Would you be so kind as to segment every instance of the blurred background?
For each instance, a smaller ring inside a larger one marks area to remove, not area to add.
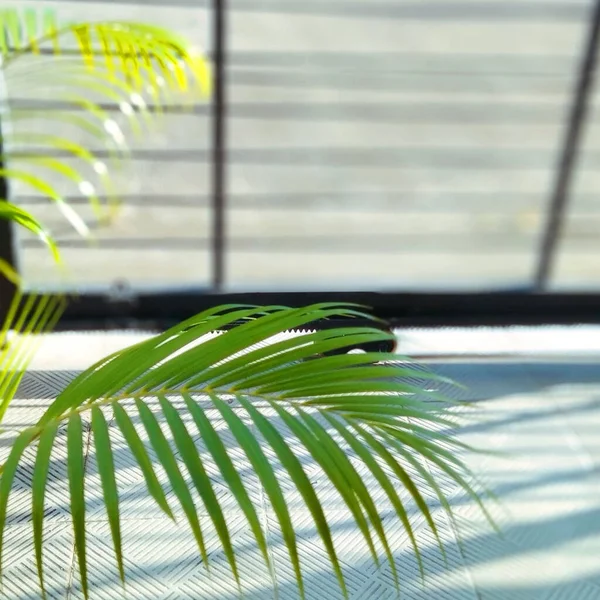
[[[29,291],[49,288],[84,292],[67,309],[60,328],[38,355],[19,393],[26,406],[36,398],[53,398],[79,371],[108,354],[209,306],[227,301],[298,306],[325,299],[363,301],[397,327],[398,351],[465,385],[458,400],[477,402],[476,416],[462,428],[464,441],[499,453],[474,455],[470,464],[501,500],[503,538],[482,529],[465,498],[452,496],[467,543],[453,550],[445,566],[437,555],[427,554],[435,588],[420,588],[416,568],[403,583],[409,599],[588,600],[600,598],[600,443],[600,295],[600,113],[595,81],[600,12],[600,0],[148,0],[59,1],[23,0],[19,5],[56,8],[66,20],[138,20],[171,27],[204,49],[215,72],[216,93],[206,99],[174,98],[150,134],[129,136],[133,159],[111,173],[123,207],[112,225],[99,225],[89,208],[88,189],[55,181],[95,234],[92,242],[80,238],[48,200],[15,183],[11,197],[49,225],[60,244],[70,272],[63,278],[40,243],[19,230],[17,259]],[[42,117],[29,129],[78,140],[104,162],[107,150],[72,127],[44,117],[77,110],[57,92],[56,83],[38,67],[37,76],[6,81],[12,109],[39,108]],[[186,567],[164,568],[165,557],[145,553],[133,597],[148,598],[148,589],[164,589],[164,598],[205,597],[205,587],[191,593]],[[353,558],[357,598],[398,598]],[[312,598],[332,597],[316,560],[312,572]],[[153,520],[146,520],[134,537],[142,547],[157,547]],[[103,103],[108,120],[125,126],[124,105]],[[8,581],[29,582],[33,576],[19,566]],[[22,530],[15,528],[19,557],[24,556]]]
[[[36,211],[61,241],[71,276],[61,280],[41,244],[20,233],[19,264],[30,288],[53,286],[106,289],[119,282],[135,289],[205,288],[226,291],[265,290],[333,290],[462,291],[530,289],[589,291],[600,288],[600,204],[600,125],[591,56],[583,74],[594,8],[592,1],[560,0],[446,1],[348,0],[156,0],[87,2],[22,2],[54,7],[68,20],[120,19],[145,21],[173,28],[201,47],[215,64],[215,10],[223,11],[222,63],[216,65],[223,83],[224,103],[216,107],[214,95],[185,109],[186,99],[175,98],[153,133],[131,140],[134,161],[114,177],[124,207],[113,224],[94,228],[95,242],[82,241],[48,202],[16,186],[12,191],[14,200]],[[48,110],[65,110],[49,82],[9,90],[14,105],[36,103]],[[215,147],[215,118],[225,135],[224,165],[214,166],[223,154]],[[74,187],[64,193],[85,216],[87,199]],[[553,213],[561,226],[543,243]],[[587,99],[590,110],[573,118],[573,108]],[[544,253],[552,268],[536,280]],[[552,211],[553,198],[558,205],[568,200],[564,211]],[[104,106],[118,120],[120,106]]]

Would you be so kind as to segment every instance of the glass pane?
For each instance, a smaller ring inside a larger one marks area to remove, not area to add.
[[[31,236],[21,234],[20,251],[21,268],[30,288],[45,285],[75,286],[80,289],[88,287],[105,287],[124,280],[133,287],[206,285],[210,278],[209,244],[210,204],[208,200],[210,147],[210,100],[192,100],[191,95],[174,95],[165,113],[158,116],[152,128],[136,136],[117,104],[104,101],[102,106],[109,118],[122,126],[133,154],[133,161],[122,164],[113,175],[114,187],[123,204],[114,222],[108,225],[99,225],[81,189],[62,175],[44,170],[39,171],[68,198],[92,229],[95,239],[90,243],[81,239],[52,204],[20,183],[11,187],[14,200],[36,213],[51,229],[62,244],[68,270],[65,279],[58,274],[46,250]],[[65,21],[121,20],[146,22],[171,28],[206,50],[209,25],[207,7],[133,4],[76,2],[54,2],[59,18]],[[24,82],[22,77],[11,77],[9,72],[7,86],[14,110],[38,108],[46,112],[39,118],[23,120],[12,119],[12,128],[20,133],[51,134],[75,141],[101,157],[106,155],[106,146],[75,124],[52,118],[65,112],[65,102],[58,98],[51,79]],[[91,179],[100,196],[106,192],[92,168],[74,160],[68,164],[78,168]],[[30,66],[45,64],[50,68],[56,59],[34,57],[28,61]],[[85,97],[96,99],[93,89]],[[19,65],[15,64],[14,73],[19,74]]]
[[[259,3],[250,11],[245,0],[232,1],[229,84],[230,193],[228,283],[229,288],[482,289],[530,285],[535,265],[539,237],[587,16],[586,7],[547,3],[436,3],[377,3],[372,7],[349,0],[306,4],[293,0]]]

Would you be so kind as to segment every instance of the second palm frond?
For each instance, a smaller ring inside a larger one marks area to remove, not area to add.
[[[19,186],[51,202],[79,235],[88,236],[91,232],[85,219],[66,199],[65,190],[76,189],[87,198],[97,220],[103,222],[113,217],[119,204],[112,176],[129,156],[127,140],[129,129],[135,135],[141,135],[156,122],[161,111],[176,95],[186,93],[193,101],[210,93],[211,80],[209,67],[201,53],[179,36],[157,26],[121,21],[104,21],[96,23],[61,23],[53,10],[1,9],[0,14],[0,176],[8,182],[8,188]],[[3,407],[8,406],[39,337],[31,334],[46,332],[64,305],[64,299],[49,300],[42,295],[30,295],[34,304],[27,304],[18,291],[2,325],[1,336],[4,343],[10,328],[19,341],[8,347],[0,342],[0,389]],[[60,253],[51,233],[36,216],[8,198],[0,198],[0,219],[8,220],[33,234],[46,245],[56,262],[60,263]],[[62,109],[48,111],[45,98],[36,99],[43,84],[51,85],[52,99],[62,104]],[[0,259],[0,276],[9,279],[19,289],[22,283],[14,267]],[[80,140],[81,134],[106,151],[101,153]],[[106,106],[117,106],[122,119],[116,119]],[[71,128],[73,136],[57,134],[65,125]],[[36,316],[33,327],[26,317]],[[0,407],[0,421],[6,409]],[[23,102],[23,96],[35,99]]]

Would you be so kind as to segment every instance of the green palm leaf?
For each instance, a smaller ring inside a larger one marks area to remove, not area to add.
[[[280,486],[274,472],[273,467],[262,450],[256,438],[251,431],[227,403],[222,400],[217,396],[211,396],[211,400],[220,413],[257,475],[265,491],[280,525],[285,545],[289,553],[301,597],[304,597],[304,587],[297,548],[296,537],[289,511]],[[233,488],[232,478],[226,476],[229,485]],[[255,535],[260,546],[260,536]]]
[[[58,425],[55,426],[47,428],[42,432],[39,443],[33,475],[32,486],[32,518],[37,569],[42,594],[45,598],[45,590],[42,564],[44,504],[46,488],[51,452],[55,437],[58,431]],[[100,456],[98,460],[100,463]]]
[[[60,295],[50,296],[31,294],[25,299],[20,290],[21,281],[18,274],[12,266],[0,261],[0,277],[5,277],[14,283],[16,292],[0,326],[0,422],[1,422],[33,357],[41,339],[40,335],[51,330],[59,319],[65,307],[65,299]],[[56,263],[62,265],[57,245],[43,225],[29,212],[7,201],[0,200],[0,219],[4,219],[21,226],[34,234],[45,243]],[[12,332],[14,338],[9,345],[8,335]]]
[[[344,576],[325,510],[303,464],[292,447],[301,446],[321,469],[348,508],[374,560],[379,561],[376,540],[383,549],[398,585],[393,551],[375,501],[374,490],[362,480],[355,461],[360,462],[388,498],[408,534],[422,570],[420,550],[406,502],[413,502],[444,550],[422,488],[430,488],[447,511],[452,512],[450,503],[428,471],[428,465],[439,468],[459,486],[481,501],[459,456],[463,449],[444,415],[452,403],[443,403],[439,394],[414,385],[414,377],[420,375],[428,389],[440,384],[435,375],[412,368],[404,359],[400,365],[384,364],[382,354],[324,356],[322,352],[347,347],[349,336],[367,342],[391,336],[373,326],[323,330],[276,340],[274,336],[321,319],[367,317],[359,307],[327,303],[303,308],[226,306],[208,310],[163,333],[110,356],[80,375],[59,395],[33,429],[27,431],[6,462],[0,484],[0,517],[10,486],[11,471],[21,458],[22,448],[41,436],[45,444],[60,423],[68,422],[72,506],[82,582],[87,571],[83,525],[80,418],[90,412],[101,477],[101,482],[119,569],[123,575],[118,492],[110,449],[111,429],[119,430],[143,473],[150,494],[164,511],[171,512],[144,445],[131,422],[131,401],[195,537],[204,563],[208,566],[205,538],[192,492],[196,493],[216,532],[235,579],[239,579],[235,551],[224,513],[207,472],[209,467],[217,468],[245,517],[267,567],[271,568],[265,535],[256,509],[227,447],[202,406],[207,402],[217,409],[260,481],[278,522],[303,597],[304,590],[293,522],[276,471],[282,468],[304,500],[326,550],[342,590],[346,594]],[[101,412],[112,407],[115,423],[109,427]],[[201,452],[194,441],[193,425],[208,452]],[[32,494],[41,494],[44,469]],[[160,422],[166,423],[172,439],[166,437]],[[41,551],[35,557],[41,574]],[[283,425],[285,432],[273,421],[274,416]],[[183,468],[192,480],[188,485]]]
[[[210,73],[204,58],[184,40],[164,29],[135,23],[115,22],[60,24],[53,10],[0,9],[0,56],[2,60],[0,78],[1,125],[0,138],[0,177],[23,184],[55,204],[66,220],[81,235],[87,237],[91,233],[84,219],[65,199],[62,184],[75,185],[88,200],[98,220],[105,221],[114,215],[118,200],[110,175],[129,154],[123,129],[103,107],[103,102],[117,105],[135,134],[140,134],[156,121],[147,103],[160,112],[176,93],[190,89],[204,94],[210,92]],[[64,307],[64,299],[33,296],[22,306],[22,296],[18,293],[0,333],[0,421],[3,416],[39,341],[39,334],[51,329]],[[47,246],[58,263],[60,257],[58,248],[50,232],[29,212],[1,198],[0,218],[9,220],[33,233]],[[63,112],[11,104],[11,97],[29,89],[33,82],[36,87],[49,82],[56,100],[67,102],[71,107]],[[44,118],[50,124],[67,123],[107,150],[107,160],[78,140],[43,132],[36,126],[27,130],[28,120]],[[0,258],[0,274],[19,286],[20,280],[14,268]],[[9,345],[5,344],[10,329],[17,335],[17,341]],[[101,196],[106,198],[108,207],[104,206]],[[36,61],[23,60],[35,55]]]
[[[94,436],[98,469],[101,479],[105,502],[116,556],[120,579],[124,583],[125,577],[122,553],[121,531],[119,517],[119,502],[118,491],[115,476],[115,469],[108,426],[102,411],[95,406],[91,412],[91,424]],[[38,566],[41,560],[38,558]]]
[[[91,69],[105,69],[116,76],[122,75],[140,88],[144,83],[143,75],[148,75],[154,79],[161,76],[169,83],[174,83],[181,89],[186,89],[191,85],[188,73],[192,73],[194,83],[204,90],[210,90],[210,71],[201,53],[180,36],[166,29],[142,23],[119,21],[109,21],[93,23],[59,23],[54,11],[19,10],[15,8],[0,10],[0,51],[6,68],[26,54],[40,54],[42,48],[49,50],[56,56],[61,56],[74,40],[77,44],[85,65]]]
[[[152,445],[160,462],[167,474],[170,483],[176,496],[180,503],[194,535],[205,565],[208,566],[208,558],[205,545],[204,538],[194,504],[193,498],[184,480],[172,450],[155,416],[143,401],[139,397],[136,401],[137,409]]]
[[[90,231],[83,219],[64,199],[61,187],[51,182],[44,171],[59,175],[63,184],[76,185],[89,202],[99,222],[112,218],[119,202],[109,173],[120,168],[123,155],[128,153],[122,127],[102,107],[103,102],[118,106],[135,134],[139,135],[157,119],[149,113],[148,102],[152,103],[154,111],[160,112],[176,93],[191,91],[194,98],[209,93],[211,85],[210,70],[201,53],[179,36],[159,27],[119,21],[67,24],[59,23],[53,11],[0,9],[0,51],[4,80],[1,101],[9,106],[2,113],[2,143],[4,167],[0,174],[8,179],[19,180],[54,202],[67,221],[81,236],[89,236]],[[94,141],[100,140],[108,152],[108,163],[75,139],[40,133],[26,133],[21,130],[28,118],[41,118],[74,124],[79,131],[88,133]],[[74,115],[17,106],[15,119],[11,118],[11,97],[29,89],[32,81],[37,86],[50,83],[55,100],[64,101],[82,113]],[[67,161],[75,157],[92,177]],[[37,60],[23,62],[23,58],[37,54]],[[102,204],[100,196],[107,197],[108,211]]]
[[[26,297],[17,289],[0,330],[0,422],[1,422],[42,339],[42,334],[51,331],[63,313],[66,305],[66,299],[59,295],[30,294]],[[7,344],[9,331],[13,333],[13,339]]]
[[[58,248],[46,228],[29,212],[5,200],[0,200],[0,219],[8,220],[17,224],[23,227],[41,239],[44,244],[46,244],[56,262],[60,263],[60,256]]]
[[[68,419],[67,435],[68,460],[67,460],[71,510],[75,542],[75,548],[79,564],[79,569],[84,596],[88,596],[87,564],[86,555],[85,507],[84,488],[84,452],[82,420],[79,413],[73,412]],[[42,568],[38,565],[38,571]]]

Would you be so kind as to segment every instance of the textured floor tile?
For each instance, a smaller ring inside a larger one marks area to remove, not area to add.
[[[466,454],[466,459],[487,486],[499,496],[500,504],[487,503],[503,534],[495,534],[469,498],[448,477],[432,470],[455,510],[456,525],[447,518],[433,492],[424,492],[447,552],[445,563],[434,537],[406,491],[398,490],[406,505],[422,553],[426,577],[423,585],[406,530],[389,513],[389,502],[363,464],[347,452],[360,475],[365,479],[380,510],[401,580],[403,598],[455,600],[587,600],[595,597],[600,585],[600,494],[598,433],[600,426],[600,372],[590,360],[570,365],[567,357],[555,363],[513,359],[505,363],[477,361],[431,363],[433,369],[458,380],[472,390],[468,399],[480,400],[471,411],[459,411],[455,418],[465,425],[460,438],[494,454]],[[177,524],[166,518],[148,495],[142,474],[117,430],[111,432],[121,502],[123,537],[128,577],[126,598],[152,600],[237,600],[238,590],[213,528],[200,512],[212,569],[207,574],[186,520],[138,420],[133,418],[177,518]],[[380,567],[375,566],[349,513],[320,467],[296,441],[291,444],[323,503],[352,599],[391,600],[396,598],[393,577],[379,545]],[[72,546],[64,436],[57,437],[46,501],[48,597],[58,600],[83,597]],[[2,597],[20,599],[39,598],[29,522],[31,477],[35,453],[27,452],[11,496],[3,550],[5,579]],[[274,587],[247,524],[192,423],[184,418],[202,456],[212,485],[223,508],[230,529],[246,599],[267,600],[273,597]],[[296,525],[307,598],[314,600],[341,599],[339,589],[312,519],[289,478],[269,449],[263,447],[273,464]],[[93,450],[86,460],[89,576],[93,599],[122,597],[95,458]],[[292,600],[299,597],[294,575],[277,523],[253,469],[215,411],[207,410],[254,502],[267,511],[259,516],[266,529],[280,598]],[[17,428],[32,424],[72,371],[55,371],[49,370],[26,380],[6,422]],[[0,457],[6,458],[14,432],[0,435]],[[290,432],[274,417],[271,421],[285,437]],[[189,483],[189,474],[182,464],[181,473]]]

